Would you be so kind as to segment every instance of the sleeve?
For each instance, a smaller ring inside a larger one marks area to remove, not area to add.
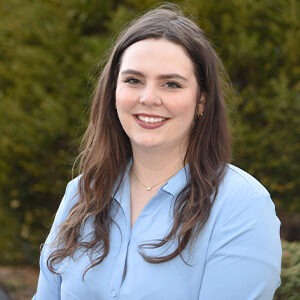
[[[50,271],[47,266],[47,260],[50,254],[54,250],[51,247],[52,242],[54,241],[57,235],[59,228],[60,224],[65,220],[71,208],[75,198],[72,192],[72,182],[70,182],[67,187],[65,193],[55,217],[52,227],[48,236],[42,248],[40,256],[40,272],[39,276],[37,289],[36,293],[31,300],[37,300],[52,299],[50,300],[60,299],[60,294],[61,276]]]
[[[207,257],[200,293],[199,300],[206,300],[210,299],[217,300],[272,300],[276,289],[280,284],[280,275],[282,251],[279,231],[280,223],[275,213],[275,207],[268,193],[260,193],[257,195],[252,195],[248,197],[247,201],[238,202],[234,202],[234,208],[220,218],[216,223],[208,248]]]

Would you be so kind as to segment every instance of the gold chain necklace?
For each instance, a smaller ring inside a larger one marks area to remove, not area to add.
[[[174,176],[174,174],[171,176],[153,185],[145,185],[137,176],[135,172],[134,166],[133,168],[132,166],[133,173],[138,182],[147,190],[145,191],[150,191],[155,187],[167,181],[168,180],[173,176]]]

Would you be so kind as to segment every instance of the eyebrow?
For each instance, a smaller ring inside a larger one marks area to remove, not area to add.
[[[168,74],[162,74],[157,77],[160,79],[175,79],[173,78],[179,79],[184,81],[188,81],[188,79],[183,76],[176,73],[172,73]],[[141,72],[132,69],[128,69],[121,72],[121,75],[135,75],[139,76],[144,77],[144,74]]]

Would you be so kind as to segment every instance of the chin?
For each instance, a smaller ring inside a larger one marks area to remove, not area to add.
[[[135,141],[131,144],[135,147],[149,149],[161,148],[160,147],[164,145],[160,142],[152,140],[141,140],[143,141],[139,140],[141,141]]]

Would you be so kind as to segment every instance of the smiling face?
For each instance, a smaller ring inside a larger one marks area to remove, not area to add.
[[[185,152],[188,142],[189,133],[194,120],[199,90],[193,68],[193,64],[183,48],[175,43],[162,39],[147,39],[135,43],[126,49],[121,60],[119,73],[117,81],[116,96],[116,103],[118,115],[122,126],[130,139],[133,151],[138,148],[144,149],[156,149]],[[198,112],[202,112],[204,103],[198,105]]]

